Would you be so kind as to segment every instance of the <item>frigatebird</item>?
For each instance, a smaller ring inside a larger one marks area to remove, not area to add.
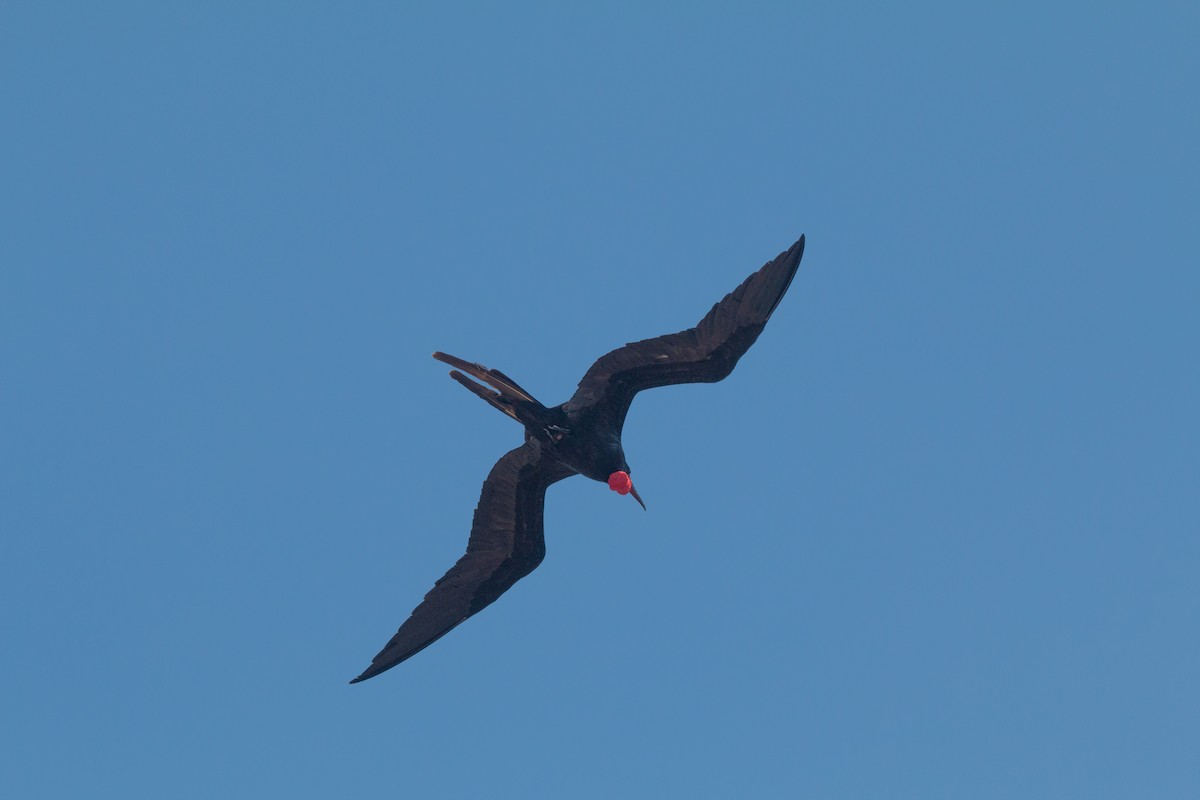
[[[620,495],[630,494],[645,509],[645,505],[632,483],[621,440],[624,421],[634,395],[641,390],[673,384],[715,382],[723,380],[758,337],[795,276],[804,248],[804,237],[753,274],[712,308],[694,328],[625,345],[598,359],[586,372],[573,396],[560,406],[545,407],[504,373],[439,352],[432,357],[455,368],[448,374],[483,400],[524,426],[525,442],[498,460],[483,485],[465,554],[435,585],[365,671],[350,683],[362,682],[405,661],[493,602],[541,563],[545,554],[543,511],[547,487],[576,473],[606,484]]]

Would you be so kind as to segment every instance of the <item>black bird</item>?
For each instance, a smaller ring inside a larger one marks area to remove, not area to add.
[[[726,377],[762,331],[796,273],[804,248],[803,235],[792,247],[761,268],[715,306],[694,328],[625,345],[598,359],[585,374],[571,400],[554,407],[545,407],[503,373],[435,351],[433,357],[456,368],[449,376],[525,427],[525,442],[502,457],[487,476],[474,517],[466,553],[435,585],[355,683],[371,678],[409,658],[491,603],[540,564],[545,554],[543,511],[545,491],[553,483],[578,473],[604,483],[619,494],[630,494],[645,508],[631,481],[621,439],[623,424],[633,396],[641,390],[673,384],[719,381]]]

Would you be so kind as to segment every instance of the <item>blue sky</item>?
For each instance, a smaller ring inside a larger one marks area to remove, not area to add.
[[[1200,168],[1200,15],[1191,4],[742,4],[614,4],[590,11],[553,4],[25,4],[0,9],[0,368],[1,794],[12,797],[330,797],[384,793],[415,797],[1193,798],[1200,795],[1200,550],[1197,500]],[[361,686],[347,686],[463,548],[482,477],[521,436],[513,424],[452,383],[428,354],[436,348],[504,370],[546,403],[562,402],[592,360],[620,343],[681,329],[803,232],[809,241],[801,271],[764,335],[723,384],[655,390],[634,402],[624,442],[649,512],[580,477],[549,491],[546,562],[500,601],[409,662]]]

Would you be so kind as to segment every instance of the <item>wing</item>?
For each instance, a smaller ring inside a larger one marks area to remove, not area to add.
[[[563,408],[572,416],[590,413],[603,415],[607,424],[620,432],[634,394],[645,389],[680,383],[715,382],[725,378],[759,335],[792,281],[802,256],[805,242],[803,235],[792,247],[751,275],[737,288],[718,303],[695,327],[676,333],[628,344],[598,359],[582,378],[575,393]]]
[[[395,666],[431,644],[459,624],[488,605],[539,565],[544,556],[543,513],[545,491],[550,484],[576,473],[557,460],[545,455],[537,441],[529,441],[500,458],[484,482],[465,554],[435,585],[365,671],[350,683],[356,683],[370,678]]]

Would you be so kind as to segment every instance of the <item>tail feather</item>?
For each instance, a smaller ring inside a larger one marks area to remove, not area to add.
[[[455,380],[497,409],[514,419],[520,421],[511,405],[505,403],[500,393],[489,389],[478,383],[473,381],[457,370],[452,370],[449,374]]]
[[[479,397],[508,416],[524,424],[536,419],[546,410],[540,403],[514,381],[502,372],[440,352],[435,352],[432,357],[457,368],[450,371],[450,376]]]
[[[459,369],[476,379],[494,388],[501,394],[508,394],[527,402],[538,403],[534,398],[514,381],[499,370],[489,369],[479,364],[466,361],[439,351],[432,354],[434,358]]]
[[[529,402],[537,402],[532,396],[521,387],[512,379],[500,371],[495,369],[491,369],[487,371],[493,378],[502,382],[508,389],[521,398]]]

